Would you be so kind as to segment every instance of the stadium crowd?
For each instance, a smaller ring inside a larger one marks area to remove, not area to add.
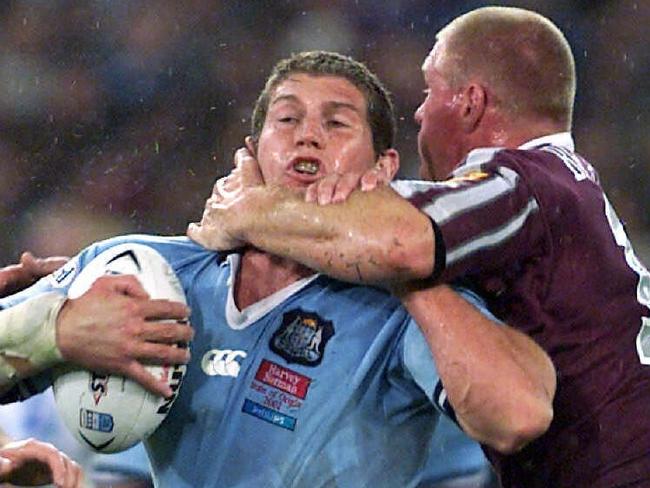
[[[423,86],[418,68],[432,44],[432,33],[460,13],[487,2],[405,0],[378,4],[368,0],[249,2],[142,0],[135,2],[81,2],[58,0],[50,2],[8,1],[0,5],[0,125],[0,179],[3,184],[0,219],[5,234],[0,242],[0,264],[13,263],[26,248],[42,255],[74,253],[84,244],[105,236],[126,232],[183,233],[187,222],[197,218],[215,177],[228,171],[234,149],[240,147],[249,127],[248,116],[255,96],[274,61],[296,51],[317,48],[339,51],[368,62],[395,95],[399,117],[398,148],[403,156],[402,175],[411,178],[417,173],[416,126],[411,115],[421,99]],[[566,34],[576,54],[578,81],[575,137],[583,152],[595,165],[643,260],[648,261],[650,217],[646,195],[650,184],[650,147],[646,128],[650,114],[649,39],[650,4],[636,0],[605,2],[516,1],[517,6],[533,8],[553,19]],[[170,199],[171,190],[187,197]]]

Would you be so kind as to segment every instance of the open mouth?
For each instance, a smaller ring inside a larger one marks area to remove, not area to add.
[[[317,160],[299,159],[293,163],[293,170],[300,174],[311,175],[315,175],[318,173],[320,165]]]

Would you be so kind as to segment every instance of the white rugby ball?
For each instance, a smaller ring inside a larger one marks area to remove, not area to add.
[[[147,370],[155,376],[165,380],[174,392],[171,398],[166,399],[150,393],[134,381],[118,375],[96,373],[80,369],[63,368],[56,373],[53,385],[54,398],[60,415],[65,424],[79,442],[97,452],[108,453],[123,451],[148,437],[159,425],[170,410],[186,371],[186,365],[171,365],[167,366],[146,366]],[[69,289],[68,294],[69,298],[77,298],[85,292],[97,278],[106,275],[134,274],[151,298],[187,303],[181,284],[168,262],[155,249],[141,244],[131,243],[116,246],[98,255],[81,271]]]

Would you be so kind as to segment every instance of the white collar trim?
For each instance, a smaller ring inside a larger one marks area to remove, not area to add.
[[[542,145],[549,144],[555,146],[563,147],[573,152],[575,149],[574,141],[570,132],[561,132],[544,136],[530,140],[519,146],[518,149],[528,150]],[[451,175],[457,176],[464,173],[470,168],[477,167],[492,159],[495,153],[505,149],[504,147],[484,147],[474,149],[469,152],[463,164],[458,167]]]
[[[555,146],[563,147],[573,152],[575,150],[575,146],[573,138],[570,132],[560,132],[540,137],[526,142],[519,147],[519,149],[531,149],[545,144],[549,144]]]
[[[281,289],[240,311],[235,304],[234,295],[234,289],[235,277],[239,271],[241,259],[241,254],[233,253],[227,256],[227,262],[230,267],[230,275],[227,282],[228,289],[225,314],[227,323],[230,328],[236,330],[242,330],[258,320],[287,299],[305,287],[319,276],[317,273],[299,280]]]

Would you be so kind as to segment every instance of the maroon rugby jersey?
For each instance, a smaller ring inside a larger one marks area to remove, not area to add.
[[[554,404],[554,419],[548,432],[516,455],[504,456],[487,449],[505,487],[571,487],[610,488],[620,486],[650,486],[650,302],[650,275],[635,256],[622,226],[603,193],[594,169],[573,151],[573,142],[568,132],[537,139],[516,150],[481,149],[473,151],[447,182],[433,184],[413,183],[411,201],[437,223],[445,244],[446,264],[441,279],[469,278],[486,299],[492,311],[503,321],[529,334],[549,353],[558,372],[558,388]]]

